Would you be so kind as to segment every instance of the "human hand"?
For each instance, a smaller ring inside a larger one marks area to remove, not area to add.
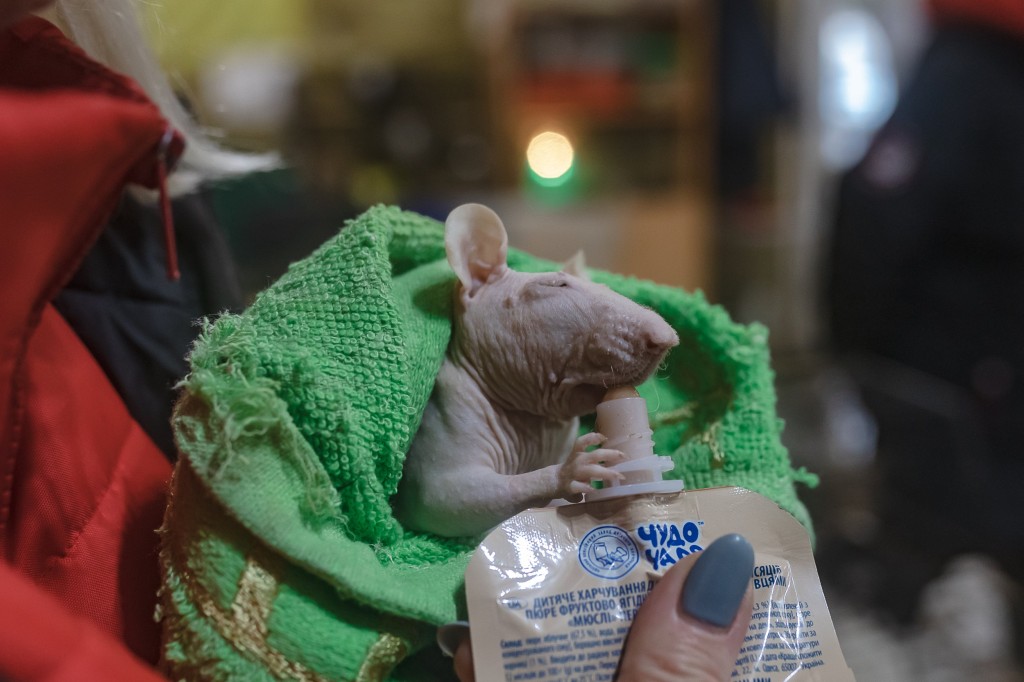
[[[616,678],[620,682],[653,682],[689,680],[729,680],[751,618],[753,601],[750,583],[755,554],[751,546],[740,534],[730,534],[717,539],[702,552],[686,557],[664,575],[648,596],[636,617],[627,638]],[[455,673],[462,682],[475,682],[468,628],[459,635],[449,632],[458,643],[453,647]]]
[[[748,541],[737,533],[718,538],[702,552],[685,558],[665,574],[648,596],[638,613],[626,641],[617,676],[618,682],[652,682],[690,680],[729,680],[750,622],[753,606],[751,575],[754,563],[754,552]]]

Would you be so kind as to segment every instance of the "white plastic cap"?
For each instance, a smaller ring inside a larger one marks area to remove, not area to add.
[[[646,493],[666,494],[680,492],[684,486],[683,480],[663,480],[662,474],[675,468],[671,458],[654,454],[653,433],[649,426],[646,401],[633,388],[617,388],[607,392],[604,401],[597,406],[596,430],[607,438],[601,447],[622,451],[628,458],[623,462],[610,468],[625,475],[623,482],[613,482],[586,494],[586,500],[590,501]]]

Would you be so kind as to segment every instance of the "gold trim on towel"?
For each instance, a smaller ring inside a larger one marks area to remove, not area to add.
[[[238,584],[239,588],[228,613],[219,608],[211,596],[192,581],[191,586],[195,600],[204,614],[223,637],[241,651],[253,657],[279,679],[291,679],[303,682],[329,682],[325,678],[299,663],[292,661],[267,643],[267,623],[278,588],[278,578],[252,557],[248,558]]]
[[[726,461],[726,455],[725,451],[718,440],[718,434],[720,423],[716,421],[700,435],[699,440],[707,446],[711,453],[711,460],[710,464],[712,469],[722,469]]]
[[[231,611],[239,627],[252,635],[265,641],[267,632],[267,623],[278,588],[277,579],[253,558],[249,557],[238,583],[238,591],[231,605]]]
[[[406,656],[407,648],[404,642],[398,637],[389,633],[381,633],[375,643],[371,646],[354,682],[382,682],[398,663]]]

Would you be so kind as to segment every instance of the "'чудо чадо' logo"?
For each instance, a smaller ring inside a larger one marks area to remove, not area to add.
[[[650,523],[636,528],[636,533],[641,545],[644,549],[644,555],[655,570],[674,565],[677,561],[690,554],[702,551],[701,528],[704,522],[691,520],[683,523]]]

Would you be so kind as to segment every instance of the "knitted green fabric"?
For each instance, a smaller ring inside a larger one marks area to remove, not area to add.
[[[449,338],[453,275],[444,260],[443,226],[435,221],[390,207],[377,207],[362,215],[269,288],[242,315],[226,315],[206,327],[190,356],[191,370],[173,421],[180,453],[163,533],[161,615],[164,625],[164,669],[173,677],[185,679],[435,680],[448,678],[450,666],[429,646],[435,626],[460,616],[462,576],[474,543],[402,531],[389,506]],[[806,511],[793,491],[795,481],[812,482],[813,476],[793,470],[781,442],[765,330],[737,325],[700,295],[596,271],[592,278],[659,312],[678,332],[681,340],[657,375],[640,389],[653,410],[657,451],[672,454],[689,488],[737,484],[768,495],[810,528]],[[551,270],[554,265],[512,250],[509,265],[520,270]]]

